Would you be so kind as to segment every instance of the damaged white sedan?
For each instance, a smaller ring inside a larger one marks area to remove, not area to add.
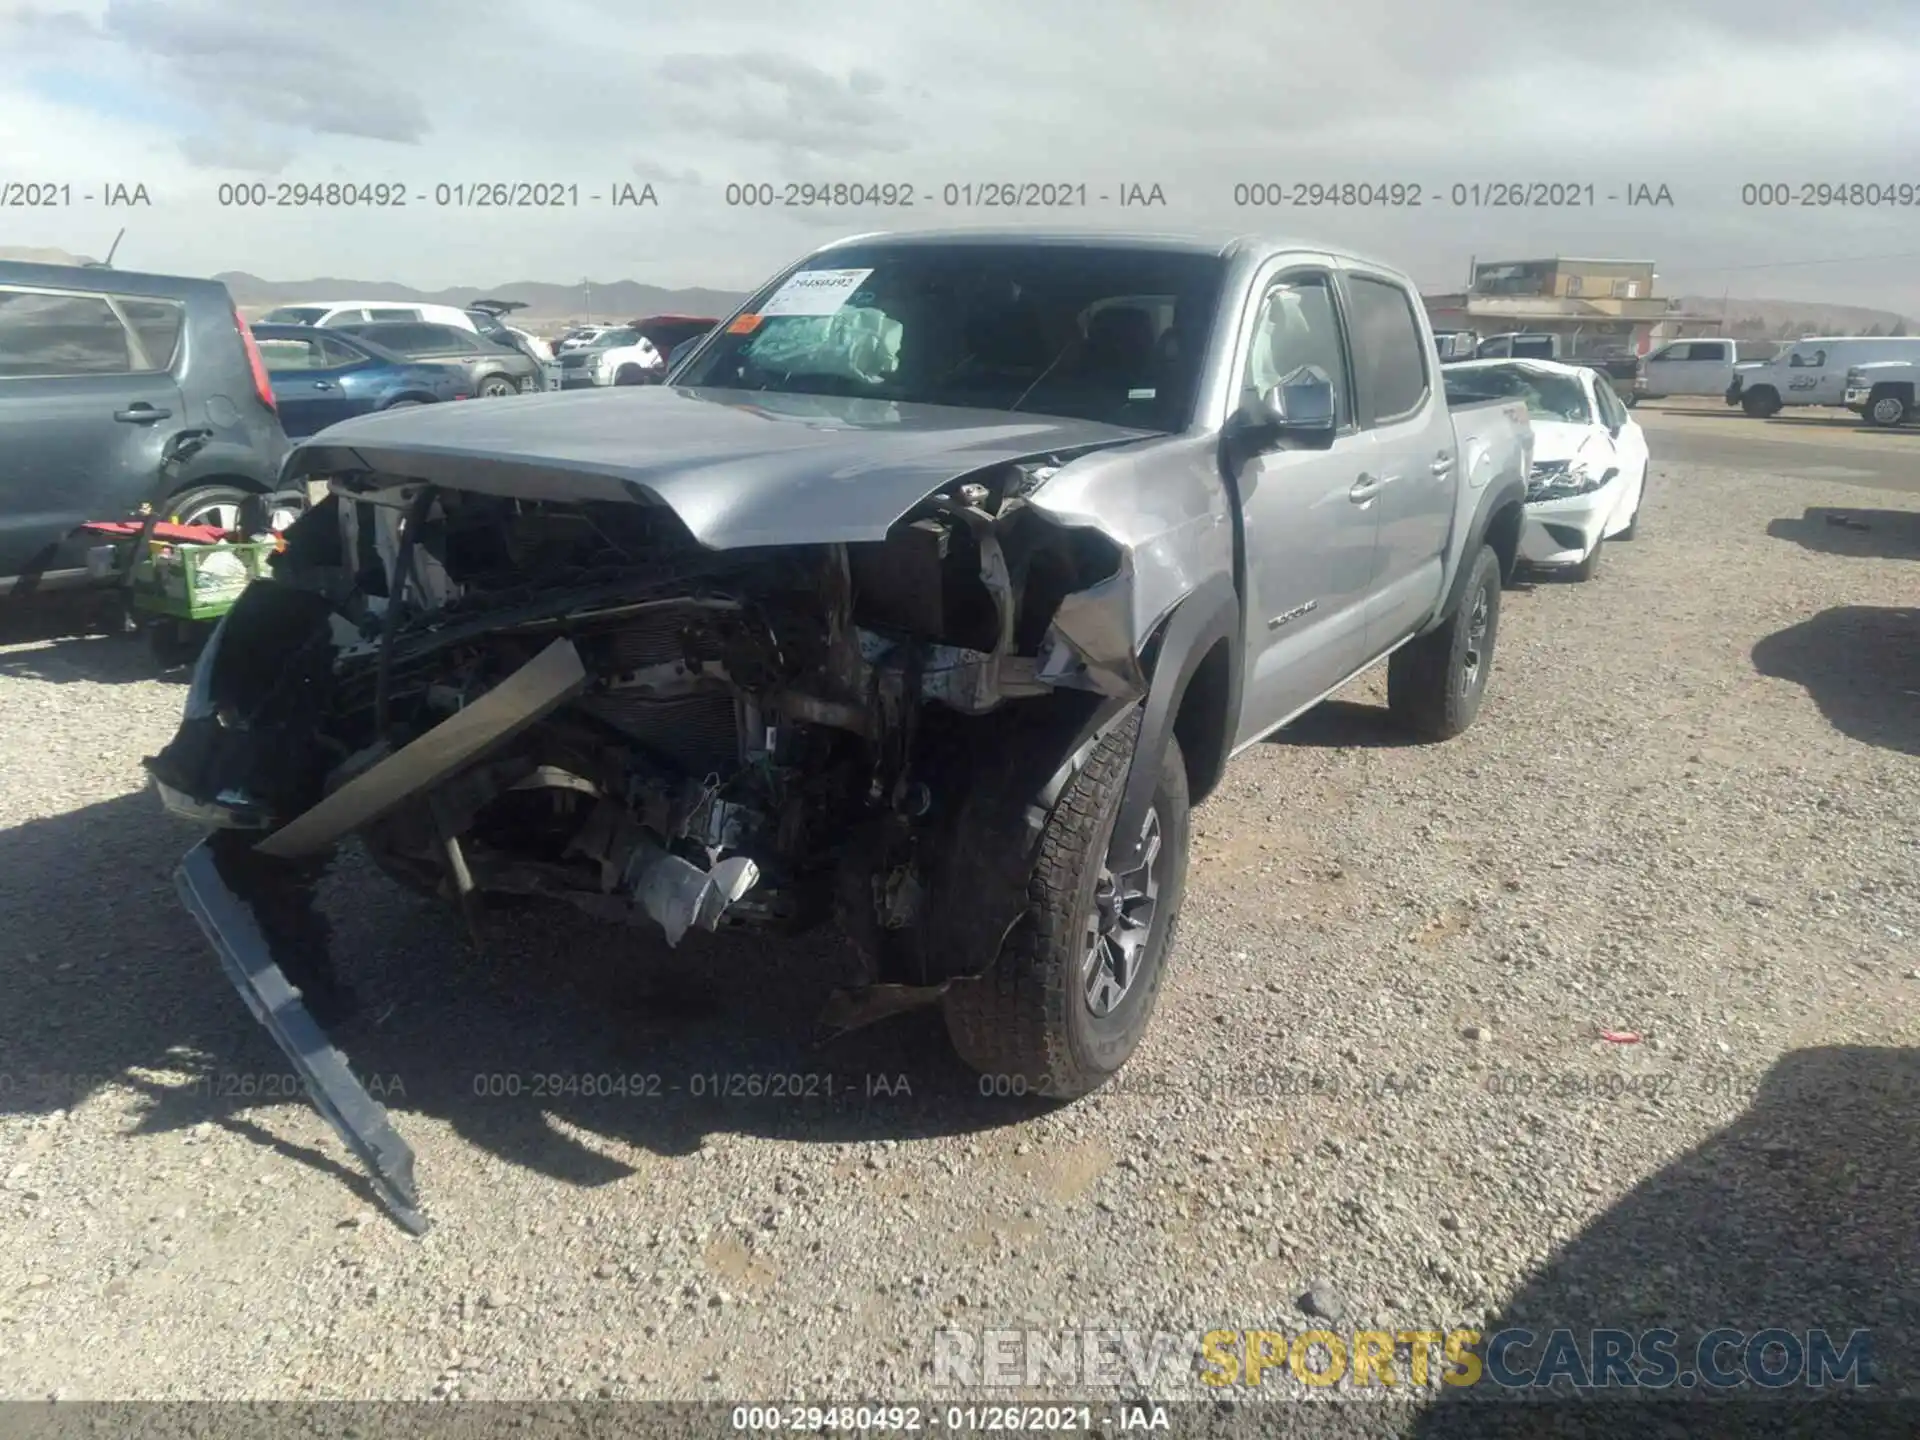
[[[1449,399],[1454,405],[1495,398],[1525,401],[1536,439],[1518,555],[1523,564],[1567,572],[1582,582],[1596,574],[1605,540],[1634,538],[1647,484],[1650,456],[1643,429],[1634,421],[1604,375],[1586,368],[1548,360],[1500,360],[1472,361],[1445,367]]]

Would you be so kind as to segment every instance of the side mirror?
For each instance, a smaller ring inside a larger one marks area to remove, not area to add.
[[[1337,428],[1337,407],[1334,387],[1330,379],[1314,367],[1303,367],[1248,402],[1246,418],[1253,428],[1283,436],[1331,438]]]

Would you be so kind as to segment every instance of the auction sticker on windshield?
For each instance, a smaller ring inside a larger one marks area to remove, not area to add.
[[[791,276],[757,312],[763,317],[790,316],[829,316],[837,313],[873,272],[872,268],[803,271]]]

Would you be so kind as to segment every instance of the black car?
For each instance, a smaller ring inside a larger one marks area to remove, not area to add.
[[[246,498],[272,490],[288,447],[261,357],[225,286],[215,280],[0,261],[0,593],[86,584],[86,542],[71,536],[86,521],[127,519],[145,503],[158,501],[164,515],[188,523],[236,524]],[[204,432],[190,458],[167,469],[166,495],[156,494],[170,442],[187,431]]]
[[[518,349],[460,327],[419,322],[381,322],[332,327],[344,333],[359,336],[407,360],[464,366],[468,377],[468,393],[479,398],[501,397],[540,388],[542,370],[538,361]]]

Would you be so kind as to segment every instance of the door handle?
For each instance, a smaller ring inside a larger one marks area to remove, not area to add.
[[[148,423],[171,417],[171,410],[153,407],[145,404],[138,403],[127,408],[115,411],[113,417],[116,421],[126,423]]]
[[[1366,505],[1378,494],[1382,487],[1382,482],[1376,478],[1368,475],[1362,475],[1348,492],[1352,502],[1359,505]]]
[[[1452,473],[1455,461],[1452,455],[1443,453],[1434,460],[1430,468],[1433,475],[1437,478],[1443,478]]]
[[[331,382],[323,380],[312,382],[313,388],[317,391],[330,391],[338,388]]]

